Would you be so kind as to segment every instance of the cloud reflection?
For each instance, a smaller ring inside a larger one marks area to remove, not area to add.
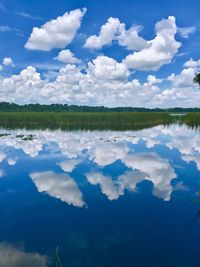
[[[124,157],[123,161],[125,165],[132,169],[119,176],[114,181],[110,176],[106,176],[99,172],[87,173],[86,176],[89,182],[94,185],[100,185],[101,190],[108,198],[110,200],[118,199],[120,195],[124,194],[125,190],[134,191],[136,187],[136,185],[144,180],[148,180],[151,181],[154,187],[152,194],[167,201],[169,200],[173,189],[171,185],[171,180],[176,178],[176,173],[167,160],[160,157],[155,153],[135,153]]]
[[[123,195],[126,190],[134,191],[138,183],[144,180],[148,180],[153,183],[153,195],[164,200],[170,200],[171,194],[173,190],[171,182],[177,176],[169,161],[156,153],[158,145],[171,150],[175,150],[179,151],[181,159],[187,163],[194,162],[200,171],[200,132],[194,130],[183,125],[171,125],[167,127],[162,125],[146,129],[138,131],[115,132],[111,131],[91,132],[87,131],[83,132],[79,131],[75,132],[64,132],[60,130],[53,131],[47,130],[33,130],[30,134],[34,135],[34,139],[28,141],[22,138],[16,138],[16,136],[25,135],[29,135],[30,131],[24,130],[15,130],[9,131],[9,135],[5,135],[0,138],[0,164],[7,160],[8,164],[13,165],[17,164],[17,158],[7,151],[13,149],[21,150],[27,155],[33,158],[40,158],[40,152],[48,148],[45,153],[49,155],[53,153],[59,154],[62,160],[54,164],[59,166],[64,173],[58,174],[50,170],[45,172],[37,172],[33,171],[30,175],[34,182],[39,192],[45,192],[51,196],[59,199],[71,205],[82,207],[85,205],[82,194],[76,182],[69,174],[75,170],[79,164],[84,163],[86,159],[90,162],[91,166],[85,173],[86,178],[90,184],[100,187],[102,193],[110,200],[114,200]],[[128,169],[124,173],[113,179],[112,174],[106,176],[103,171],[106,166],[117,163],[115,161],[121,161]],[[136,146],[143,144],[143,152],[137,152]],[[6,175],[1,169],[0,176]],[[0,132],[5,133],[5,130],[0,130]]]
[[[25,252],[22,250],[15,248],[11,245],[10,245],[2,243],[0,245],[0,267],[47,267],[47,257],[39,254],[37,253],[31,253]]]
[[[35,184],[39,192],[45,192],[49,195],[67,203],[78,207],[83,207],[84,205],[82,194],[74,180],[67,174],[58,174],[51,171],[47,171],[45,172],[39,172],[31,173],[30,176]]]

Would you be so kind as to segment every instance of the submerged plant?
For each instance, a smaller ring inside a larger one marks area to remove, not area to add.
[[[60,259],[59,252],[59,246],[57,246],[56,249],[56,267],[63,267],[63,266]]]

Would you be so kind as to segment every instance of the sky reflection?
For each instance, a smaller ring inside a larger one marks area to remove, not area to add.
[[[78,167],[87,163],[87,169],[85,169],[83,174],[86,180],[90,185],[99,187],[102,193],[109,200],[116,200],[127,191],[136,192],[138,184],[145,180],[150,181],[153,186],[153,195],[166,201],[170,200],[173,190],[172,180],[177,179],[177,174],[170,154],[177,150],[181,159],[186,163],[194,162],[198,170],[200,170],[200,133],[185,126],[173,125],[168,126],[158,126],[148,129],[138,131],[116,132],[111,131],[93,132],[77,132],[47,131],[35,130],[30,132],[26,130],[15,130],[9,131],[1,130],[0,147],[1,147],[0,158],[0,178],[5,177],[10,168],[17,164],[19,158],[18,153],[21,152],[24,158],[40,161],[44,161],[46,167],[41,168],[34,165],[29,175],[38,191],[45,193],[66,203],[78,207],[87,207],[79,181],[72,175]],[[113,170],[120,161],[121,167],[121,171],[117,175],[113,175],[113,171],[109,173],[105,171],[110,165]],[[25,139],[31,134],[35,137],[30,140]],[[160,151],[168,149],[164,156]],[[47,167],[49,162],[51,161],[51,168]],[[7,160],[7,166],[4,164]]]

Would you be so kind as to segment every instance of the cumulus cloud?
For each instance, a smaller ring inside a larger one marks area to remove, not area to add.
[[[127,67],[131,69],[135,69],[143,71],[158,70],[162,66],[171,62],[174,56],[178,52],[178,48],[182,45],[174,39],[177,32],[175,17],[169,15],[168,19],[163,19],[157,23],[155,28],[156,32],[156,37],[152,40],[148,42],[149,47],[145,48],[138,52],[134,52],[134,53],[129,55],[124,59],[123,63],[127,65]]]
[[[168,79],[168,80],[172,82],[174,87],[178,88],[189,87],[193,86],[193,80],[195,73],[195,69],[193,68],[186,68],[188,69],[183,69],[180,74],[176,75],[174,73],[169,76]]]
[[[178,49],[182,44],[174,39],[177,32],[177,28],[174,16],[170,16],[166,19],[163,19],[156,24],[155,29],[156,33],[156,37],[152,40],[148,41],[141,37],[139,34],[142,28],[141,26],[134,26],[126,30],[126,25],[120,22],[119,18],[109,18],[108,20],[101,28],[99,35],[93,35],[89,37],[86,41],[84,45],[85,48],[96,49],[100,49],[106,45],[111,45],[114,40],[121,46],[125,46],[128,50],[135,50],[136,52],[127,56],[124,61],[128,68],[133,69],[145,71],[152,70],[158,70],[162,66],[171,62]],[[192,31],[192,29],[181,28],[183,33],[185,29],[185,35]]]
[[[47,22],[39,28],[38,27],[34,27],[30,36],[26,44],[25,43],[25,48],[32,50],[36,50],[49,51],[53,49],[54,48],[63,48],[67,46],[74,38],[79,28],[80,28],[82,19],[86,11],[86,7],[82,9],[78,9],[68,12],[67,12],[62,16],[60,16],[55,19],[48,22]]]
[[[102,26],[100,31],[99,36],[94,35],[89,37],[86,41],[85,45],[83,46],[86,48],[95,49],[99,49],[103,47],[104,45],[108,45],[112,43],[112,42],[115,38],[115,36],[119,29],[121,25],[119,19],[110,17],[112,18],[109,18],[105,25]]]
[[[10,78],[5,78],[2,82],[3,87],[4,85],[5,91],[7,87],[7,94],[11,93],[10,94],[10,98],[11,97],[10,101],[15,102],[17,102],[24,98],[25,102],[30,102],[29,99],[34,102],[38,102],[37,95],[37,94],[41,89],[44,85],[45,81],[42,81],[39,73],[37,73],[36,69],[30,66],[25,69],[21,71],[19,75],[14,75]]]
[[[99,56],[91,62],[88,63],[88,74],[98,79],[109,80],[123,80],[127,78],[130,74],[130,73],[127,68],[123,63],[119,63],[115,60],[109,57],[103,56]]]
[[[118,37],[117,38],[119,45],[124,46],[129,50],[134,50],[138,51],[145,48],[149,47],[149,45],[147,41],[143,38],[139,36],[140,30],[141,32],[142,27],[140,26],[131,27],[130,29],[126,30],[125,26],[123,26],[121,31]]]
[[[196,27],[192,26],[193,27],[186,27],[180,28],[180,27],[177,29],[179,34],[184,38],[188,38],[190,34],[194,33],[196,31]]]
[[[23,250],[16,248],[9,244],[3,243],[1,243],[0,246],[0,259],[1,259],[0,263],[0,267],[26,267],[28,266],[33,267],[37,266],[38,267],[47,267],[48,265],[47,257],[43,255],[38,254],[40,253],[24,252]]]
[[[126,26],[123,22],[122,24],[119,19],[110,17],[107,21],[101,28],[99,35],[93,35],[88,38],[87,39],[84,45],[85,48],[94,49],[101,49],[103,46],[112,44],[113,41],[117,41],[120,46],[125,46],[127,49],[132,50],[140,50],[148,46],[147,42],[141,37],[138,34],[139,31],[140,33],[141,27],[135,26],[137,27],[131,27],[130,29],[126,30]]]
[[[194,61],[191,57],[190,60],[189,59],[186,63],[185,61],[184,67],[187,68],[196,68],[200,67],[200,59],[195,61],[195,59]]]
[[[44,172],[39,172],[31,173],[30,176],[33,181],[35,184],[39,192],[45,192],[49,195],[53,197],[57,198],[71,205],[73,205],[79,207],[83,207],[84,205],[82,194],[77,185],[75,181],[67,174],[58,174],[51,171],[48,171]]]
[[[15,67],[13,66],[15,66],[13,62],[12,58],[8,57],[6,57],[3,59],[3,63],[1,63],[5,66]]]
[[[68,64],[73,64],[80,63],[80,60],[74,56],[74,54],[68,49],[64,50],[63,50],[59,52],[58,56],[53,59],[55,59],[61,62]]]
[[[138,79],[134,79],[127,67],[124,63],[118,62],[112,58],[104,56],[99,56],[88,63],[84,70],[79,66],[72,64],[68,64],[60,68],[58,72],[53,74],[55,78],[51,81],[46,79],[42,79],[40,74],[35,68],[30,66],[23,70],[17,75],[13,75],[9,78],[4,78],[0,79],[0,84],[1,88],[0,95],[2,101],[6,101],[20,103],[34,103],[38,102],[46,104],[53,103],[66,103],[71,104],[115,106],[129,106],[162,107],[168,107],[181,106],[190,107],[199,106],[200,92],[197,87],[192,82],[193,77],[198,68],[184,68],[179,74],[172,74],[168,77],[162,79],[158,78],[154,75],[148,75],[145,82],[141,83]],[[170,80],[170,82],[164,90],[160,84]],[[198,61],[191,63],[198,66]]]

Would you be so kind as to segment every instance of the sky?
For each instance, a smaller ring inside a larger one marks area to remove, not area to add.
[[[113,107],[120,106],[145,107],[200,107],[200,89],[193,82],[193,77],[200,69],[200,53],[199,49],[200,37],[200,0],[176,0],[172,1],[158,0],[95,0],[42,0],[38,1],[32,0],[0,0],[0,101],[22,104],[35,103],[48,104],[55,103]]]

